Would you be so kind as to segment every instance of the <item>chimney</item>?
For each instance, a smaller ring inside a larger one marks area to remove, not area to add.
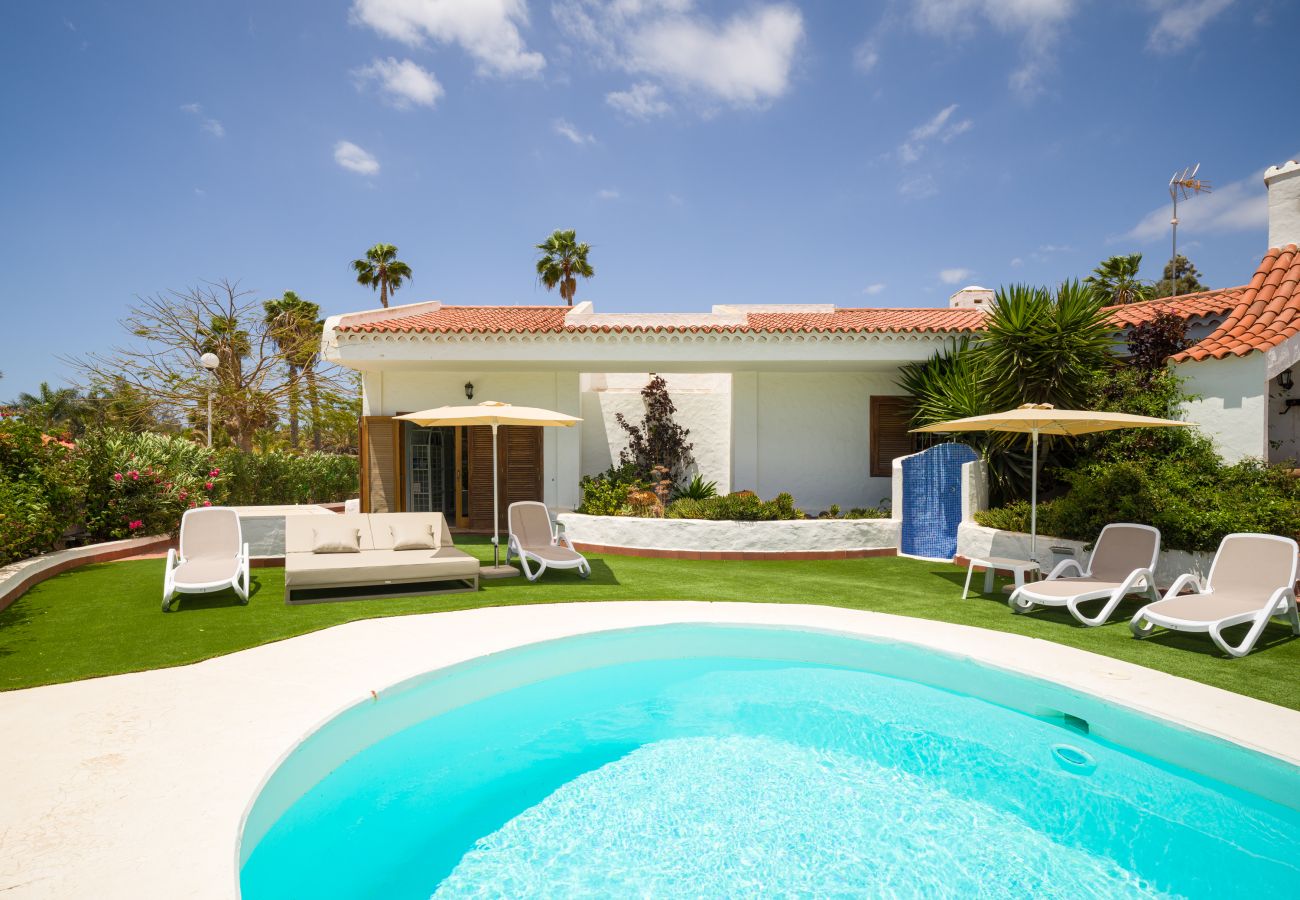
[[[1268,190],[1269,248],[1279,248],[1291,244],[1300,244],[1300,162],[1292,160],[1280,166],[1273,166],[1266,170],[1264,180]]]
[[[949,308],[959,309],[989,309],[993,304],[995,295],[993,290],[974,285],[963,288],[951,295],[949,299]]]

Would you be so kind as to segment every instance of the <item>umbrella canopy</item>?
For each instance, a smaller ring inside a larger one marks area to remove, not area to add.
[[[1012,410],[927,425],[913,430],[917,432],[939,433],[988,431],[1029,434],[1032,438],[1031,515],[1031,559],[1036,562],[1036,523],[1038,460],[1038,442],[1040,434],[1071,436],[1137,427],[1190,427],[1191,423],[1180,421],[1115,412],[1057,409],[1052,404],[1026,404]]]
[[[491,425],[550,426],[571,427],[582,421],[580,418],[549,410],[531,407],[516,406],[496,401],[484,401],[476,405],[444,406],[402,415],[395,418],[426,426]]]
[[[497,449],[497,432],[500,425],[543,427],[547,426],[571,427],[582,421],[580,418],[545,409],[518,406],[496,401],[483,401],[475,405],[445,406],[393,417],[424,426],[491,426],[493,441],[493,537],[495,574],[502,574],[499,557],[499,503]]]
[[[1026,404],[1013,410],[937,423],[912,430],[919,432],[939,432],[986,431],[1073,436],[1104,431],[1138,427],[1190,427],[1192,423],[1116,412],[1056,409],[1050,404]]]

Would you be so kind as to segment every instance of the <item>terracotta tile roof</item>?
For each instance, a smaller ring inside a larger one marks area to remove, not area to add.
[[[1232,356],[1244,356],[1255,350],[1265,351],[1277,346],[1300,332],[1300,252],[1294,243],[1285,247],[1270,249],[1248,285],[1221,293],[1234,293],[1235,304],[1225,321],[1210,335],[1192,347],[1172,357],[1175,362]]]
[[[630,315],[626,324],[609,322],[610,316],[602,316],[596,324],[566,324],[567,306],[444,306],[434,311],[357,324],[342,324],[337,331],[349,333],[590,333],[686,331],[700,333],[748,332],[941,333],[976,331],[982,326],[985,314],[982,310],[938,308],[871,308],[837,309],[832,312],[750,312],[735,324],[697,322],[679,324],[639,323]]]
[[[1224,316],[1236,307],[1247,287],[1236,287],[1176,296],[1108,308],[1114,323],[1119,326],[1130,327],[1151,321],[1163,313],[1172,313],[1184,319]]]

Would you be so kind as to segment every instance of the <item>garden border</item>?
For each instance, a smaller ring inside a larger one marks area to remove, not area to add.
[[[32,587],[59,574],[84,565],[112,561],[148,553],[162,551],[174,543],[170,535],[155,535],[93,544],[81,547],[49,552],[0,567],[0,611],[5,609]]]
[[[900,522],[894,519],[821,519],[746,521],[593,516],[564,512],[556,518],[577,549],[604,554],[692,560],[807,560],[858,558],[896,555]]]

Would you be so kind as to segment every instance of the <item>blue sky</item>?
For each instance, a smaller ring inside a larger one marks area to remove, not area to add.
[[[9,4],[0,44],[7,76],[0,85],[5,323],[0,339],[0,398],[67,375],[57,356],[93,350],[120,338],[116,323],[136,296],[227,277],[267,298],[291,288],[333,313],[377,306],[375,296],[352,281],[346,263],[379,240],[396,244],[415,274],[396,302],[556,303],[534,280],[532,246],[557,227],[574,227],[591,246],[597,277],[578,290],[601,311],[706,310],[713,303],[817,302],[849,306],[940,306],[956,287],[1079,277],[1110,253],[1146,252],[1145,275],[1156,278],[1168,254],[1167,180],[1174,169],[1199,161],[1216,191],[1183,207],[1180,242],[1214,287],[1246,282],[1267,244],[1262,170],[1300,152],[1287,83],[1295,78],[1287,57],[1300,9],[1285,0],[919,0],[891,3],[832,0],[386,0]]]

